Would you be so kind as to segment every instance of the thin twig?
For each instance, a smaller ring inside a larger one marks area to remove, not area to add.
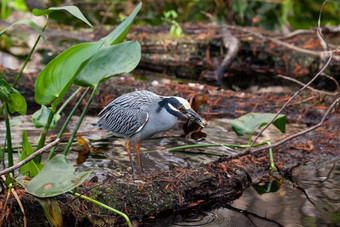
[[[248,33],[259,38],[263,40],[267,40],[273,42],[277,44],[296,51],[299,52],[315,56],[321,57],[327,54],[329,54],[332,52],[330,51],[315,51],[299,47],[294,45],[280,40],[276,38],[263,36],[261,33],[258,33],[245,28],[241,28],[233,25],[223,25],[225,26],[232,29],[239,30],[245,33]]]
[[[339,82],[333,77],[325,73],[322,73],[322,76],[324,76],[329,79],[333,81],[335,84],[337,88],[338,91],[340,88]]]
[[[250,152],[252,154],[262,150],[272,148],[278,146],[299,136],[303,135],[316,129],[322,126],[326,118],[336,105],[336,104],[340,103],[340,98],[336,98],[328,109],[319,123],[307,129],[297,133],[290,136],[269,146],[265,146],[261,147],[255,149]]]
[[[316,32],[312,30],[296,30],[292,32],[283,36],[275,37],[280,40],[289,39],[298,35],[309,34],[313,34]]]
[[[324,72],[330,63],[335,53],[340,49],[340,44],[336,49],[332,51],[330,56],[327,62],[319,72],[304,86],[297,91],[295,93],[281,108],[277,113],[273,119],[265,126],[263,128],[260,132],[252,142],[249,148],[246,149],[246,151],[249,151],[256,141],[260,136],[275,120],[278,116],[296,96],[307,87],[316,79],[318,78],[320,74]]]
[[[314,130],[317,128],[322,126],[326,118],[333,109],[339,102],[340,104],[340,98],[336,98],[333,102],[328,109],[319,123],[307,129],[297,133],[285,138],[285,139],[279,141],[271,144],[271,145],[262,146],[251,151],[247,149],[242,152],[235,155],[230,156],[226,157],[222,157],[214,162],[214,163],[218,163],[231,160],[231,159],[235,159],[249,154],[253,154],[263,150],[276,147],[291,140]]]
[[[336,52],[340,49],[340,45],[334,50],[332,50],[330,55],[326,63],[318,73],[306,84],[296,92],[295,93],[281,108],[277,113],[273,119],[265,126],[263,128],[260,132],[252,142],[249,148],[245,149],[245,151],[241,153],[248,153],[253,145],[254,145],[256,141],[260,136],[275,120],[278,116],[299,93],[303,90],[310,86],[310,84],[320,76],[326,69],[330,63],[334,56]],[[320,40],[320,42],[324,41],[321,31],[321,29],[320,25],[322,9],[325,4],[328,0],[325,0],[320,10],[319,16],[317,33]],[[318,125],[321,123],[320,127],[322,124],[325,117],[326,116],[327,116],[329,112],[331,107],[336,104],[338,99],[337,98],[328,110],[323,119]],[[320,55],[321,58],[325,55]],[[258,150],[257,148],[253,151]],[[282,141],[286,142],[285,140]]]
[[[10,196],[10,194],[8,191],[7,196],[5,202],[3,204],[2,210],[0,216],[0,225],[1,227],[6,214],[6,211],[8,208],[7,204]],[[6,177],[2,175],[1,177],[3,181],[6,181]]]
[[[49,150],[53,147],[59,143],[60,139],[56,139],[56,140],[43,147],[22,161],[8,168],[1,171],[0,170],[0,175],[2,175],[12,171],[18,168],[19,168],[30,161],[36,157]]]
[[[302,100],[290,103],[289,106],[296,105],[300,105],[298,104],[309,102],[307,101],[313,100],[319,96],[314,95],[313,96],[306,98]]]
[[[327,95],[334,96],[340,94],[337,92],[329,92],[320,90],[313,88],[310,86],[306,86],[306,88],[316,93],[324,94]],[[296,83],[302,86],[303,86],[307,85],[302,82],[293,78],[282,75],[278,74],[280,75],[275,76],[277,77],[285,79]]]
[[[27,227],[27,220],[24,208],[21,202],[19,197],[14,189],[15,188],[11,188],[11,192],[14,196],[17,201],[18,204],[23,214],[24,227]]]

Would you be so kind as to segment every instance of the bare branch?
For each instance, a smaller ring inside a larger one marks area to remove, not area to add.
[[[260,132],[252,142],[250,147],[245,150],[248,151],[249,151],[261,134],[273,123],[278,116],[287,106],[302,90],[306,89],[306,87],[310,86],[310,84],[322,74],[326,69],[330,63],[335,53],[340,49],[340,44],[336,49],[332,51],[330,56],[328,60],[321,70],[306,84],[296,92],[295,93],[281,108],[272,120],[265,126],[263,128]]]
[[[264,36],[260,33],[255,32],[245,28],[240,28],[236,26],[230,25],[223,25],[229,28],[241,31],[245,33],[248,33],[261,39],[267,41],[265,40],[270,41],[282,46],[283,46],[289,49],[295,50],[295,51],[319,57],[322,58],[326,55],[332,54],[331,53],[331,51],[315,51],[299,47],[289,43],[283,41],[277,38],[269,37]],[[338,56],[335,57],[338,59]]]
[[[306,88],[316,93],[328,95],[333,96],[335,96],[339,94],[339,92],[329,92],[316,89],[311,87],[312,86],[307,86]],[[300,81],[293,78],[282,75],[277,75],[277,77],[285,79],[296,83],[302,86],[305,86],[305,84]]]
[[[14,189],[15,188],[11,188],[11,192],[14,196],[23,214],[24,227],[27,227],[27,219],[23,205],[21,202],[21,201],[18,195]]]
[[[333,77],[325,73],[322,73],[322,76],[324,76],[329,79],[333,81],[335,84],[337,88],[335,89],[339,90],[340,88],[340,86],[337,80]]]
[[[226,157],[222,157],[214,162],[215,163],[219,163],[223,161],[229,161],[229,160],[238,158],[249,154],[253,154],[263,150],[276,147],[293,139],[300,136],[312,131],[322,126],[326,118],[329,114],[335,107],[339,102],[340,104],[340,97],[337,97],[333,102],[328,109],[319,123],[307,129],[287,137],[284,139],[274,143],[270,145],[262,146],[253,150],[251,150],[247,149],[242,152],[235,155],[230,156]]]
[[[10,172],[18,168],[19,168],[30,161],[36,157],[49,150],[53,147],[55,146],[59,143],[60,139],[59,138],[54,141],[50,143],[42,148],[35,152],[31,155],[22,161],[8,168],[1,171],[0,170],[0,175],[2,175]]]

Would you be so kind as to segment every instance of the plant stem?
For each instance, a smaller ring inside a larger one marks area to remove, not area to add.
[[[272,148],[269,148],[269,152],[270,162],[270,166],[271,170],[276,170],[276,168],[274,162],[272,150]],[[266,144],[271,145],[271,142],[267,141]]]
[[[230,147],[247,148],[249,147],[249,144],[245,145],[231,144],[216,144],[213,143],[209,144],[199,144],[187,145],[175,147],[169,148],[168,147],[167,151],[174,151],[184,149],[196,148],[211,147],[223,147],[221,146]],[[262,145],[267,144],[267,142],[263,142],[265,143],[254,144],[253,147],[261,146]],[[149,152],[143,152],[145,153],[149,153],[153,151],[147,151]]]
[[[252,140],[252,135],[253,134],[249,133],[249,137],[248,148],[251,144]]]
[[[58,110],[56,113],[57,114],[59,114],[60,115],[63,110],[72,99],[79,93],[82,88],[83,87],[79,87],[76,91],[72,93],[72,94],[62,105]]]
[[[122,216],[123,216],[127,223],[129,227],[131,227],[131,223],[127,215],[113,208],[102,203],[98,201],[88,197],[75,192],[76,193],[71,193],[81,198],[89,201],[100,206],[116,213]]]
[[[175,147],[167,149],[169,151],[173,151],[183,149],[197,148],[210,147],[223,147],[221,146],[230,147],[236,147],[245,148],[248,146],[246,145],[229,144],[216,144],[212,143],[210,144],[201,144],[187,145]]]
[[[8,167],[14,166],[13,165],[13,151],[12,147],[11,132],[10,124],[9,119],[8,109],[8,105],[6,102],[4,105],[5,111],[5,115],[6,133],[7,146],[8,160]],[[13,174],[14,172],[12,171],[11,173]]]
[[[15,87],[23,72],[23,71],[27,64],[30,59],[30,58],[34,51],[41,37],[41,35],[39,35],[35,43],[27,57],[22,67],[21,68],[21,69],[16,78],[12,86],[13,88]],[[48,22],[48,17],[49,19],[48,15],[46,15],[46,19],[45,24],[42,30],[43,33],[46,27]]]
[[[44,147],[45,142],[48,130],[49,130],[51,122],[52,122],[54,114],[54,112],[51,108],[51,112],[50,112],[48,120],[44,128],[43,132],[42,132],[37,146],[37,150],[42,149],[40,148]],[[34,159],[34,160],[36,164],[39,164],[41,161],[41,155],[40,155],[38,156]]]
[[[68,116],[58,134],[57,138],[61,138],[67,126],[79,105],[80,105],[82,101],[88,93],[90,91],[91,87],[88,87],[87,89],[80,98],[74,107],[71,112]],[[53,147],[48,156],[47,161],[49,161],[53,156],[57,146],[56,146],[54,147]],[[81,87],[72,95],[72,96],[80,91]],[[58,111],[59,112],[60,108]]]
[[[68,152],[79,128],[83,119],[84,118],[87,111],[94,97],[98,87],[97,84],[93,89],[93,90],[89,99],[86,106],[85,107],[78,121],[76,126],[75,127],[71,136],[64,150],[63,154],[66,155],[67,155]]]

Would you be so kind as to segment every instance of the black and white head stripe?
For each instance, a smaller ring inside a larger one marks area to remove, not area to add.
[[[187,118],[187,117],[185,114],[188,109],[191,109],[190,105],[185,99],[178,97],[163,97],[162,101],[159,102],[159,107],[158,111],[159,111],[163,108],[164,108],[170,113],[178,117]]]
[[[171,109],[173,111],[180,112],[179,108],[182,108],[183,110],[184,111],[191,108],[190,104],[184,99],[180,97],[167,97],[160,102],[160,106],[166,107],[167,109]]]

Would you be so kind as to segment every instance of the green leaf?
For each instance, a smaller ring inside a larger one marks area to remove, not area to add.
[[[9,107],[9,111],[12,113],[17,112],[22,115],[25,115],[27,110],[27,104],[25,98],[15,89],[8,85],[8,84],[1,76],[0,79],[0,99],[3,103],[7,103]]]
[[[273,119],[276,114],[266,113],[250,113],[243,116],[233,120],[231,122],[232,129],[235,131],[238,136],[242,136],[246,133],[252,133],[261,127],[266,125]],[[281,114],[274,120],[273,125],[277,128],[283,133],[285,132],[286,120],[286,116],[282,114]]]
[[[141,48],[139,43],[135,41],[131,41],[118,44],[107,47],[102,48],[91,58],[87,64],[75,79],[75,84],[83,86],[96,86],[101,82],[106,80],[112,76],[122,73],[127,73],[133,70],[138,64],[140,60],[141,56]]]
[[[42,31],[38,25],[34,22],[30,20],[26,19],[22,20],[20,20],[16,22],[13,23],[1,31],[0,32],[0,36],[9,29],[15,26],[16,25],[26,25],[30,26],[36,30],[40,35],[46,44],[47,42],[46,37],[44,35]]]
[[[42,105],[41,108],[32,115],[32,120],[35,127],[38,128],[45,127],[45,126],[47,123],[49,116],[51,112],[51,108],[44,105]],[[57,113],[55,113],[53,117],[52,121],[50,125],[50,128],[53,129],[56,127],[57,123],[61,116]]]
[[[13,184],[17,183],[17,180],[9,175],[6,176],[6,181],[4,183],[7,187],[11,184]]]
[[[20,156],[19,161],[21,161],[27,158],[34,153],[34,152],[28,140],[26,131],[23,132],[22,141],[22,151]],[[29,171],[26,173],[23,174],[25,175],[36,176],[39,172],[40,170],[36,163],[32,160],[20,167],[20,173],[22,173],[26,171]]]
[[[43,198],[47,197],[51,197],[59,195],[69,191],[73,189],[82,183],[90,174],[93,170],[82,172],[76,174],[74,173],[75,169],[66,159],[64,155],[59,154],[45,164],[44,168],[41,170],[39,174],[35,177],[27,184],[25,188],[27,192],[37,197]]]
[[[79,9],[78,7],[74,6],[65,6],[61,7],[52,7],[45,10],[33,9],[32,13],[36,16],[48,15],[53,12],[55,11],[64,10],[68,11],[69,13],[86,23],[91,27],[92,27],[91,23],[88,21]]]
[[[102,40],[104,41],[104,45],[107,46],[117,44],[122,42],[125,38],[130,29],[130,28],[135,17],[141,8],[142,4],[142,2],[140,2],[129,16],[117,27],[110,33],[105,37]]]
[[[14,0],[13,4],[13,8],[17,10],[23,11],[27,12],[28,10],[26,5],[26,1],[24,0]]]
[[[45,215],[47,219],[51,226],[58,227],[64,226],[63,225],[62,213],[58,202],[56,198],[52,197],[53,198],[37,198],[38,201],[43,208],[44,212]]]
[[[25,115],[27,110],[27,104],[25,98],[17,91],[13,88],[16,92],[12,94],[10,94],[11,98],[12,101],[9,104],[9,111],[12,113],[17,112],[22,115]]]
[[[88,42],[90,43],[85,43],[74,46],[66,50],[59,55],[54,59],[41,71],[36,80],[35,85],[35,99],[38,104],[45,105],[51,103],[54,99],[58,98],[56,101],[56,105],[60,103],[61,100],[72,84],[75,77],[80,70],[83,63],[93,56],[93,55],[99,48],[103,44],[100,42]]]
[[[12,101],[11,98],[11,93],[15,93],[16,92],[12,90],[14,89],[5,81],[3,77],[0,77],[0,100],[3,102],[10,103]]]

